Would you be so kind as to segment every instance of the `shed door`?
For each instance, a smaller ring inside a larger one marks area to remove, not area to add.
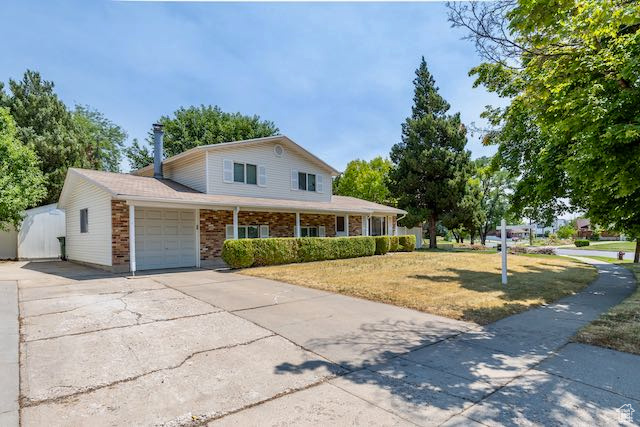
[[[185,267],[191,267],[196,265],[195,230],[195,212],[190,210],[143,208],[135,207],[136,263],[137,270]]]

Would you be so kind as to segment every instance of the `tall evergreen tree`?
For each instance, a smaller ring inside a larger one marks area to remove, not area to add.
[[[430,240],[430,248],[436,248],[436,224],[440,216],[454,210],[464,197],[470,170],[470,153],[466,149],[466,130],[460,119],[459,113],[452,115],[447,114],[450,106],[439,94],[433,77],[428,70],[426,62],[423,56],[414,81],[414,104],[411,115],[402,126],[402,141],[392,147],[390,156],[394,166],[389,175],[390,190],[398,200],[399,207],[408,210],[414,223],[427,220],[429,224]]]

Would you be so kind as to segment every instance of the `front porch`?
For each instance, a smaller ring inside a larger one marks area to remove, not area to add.
[[[139,204],[130,201],[112,200],[112,268],[117,271],[134,271],[159,268],[200,267],[202,263],[211,264],[219,259],[224,241],[228,239],[282,237],[319,237],[397,235],[396,216],[372,213],[295,211],[282,212],[236,207],[223,208],[217,207],[210,209],[205,206],[195,207],[171,204]]]

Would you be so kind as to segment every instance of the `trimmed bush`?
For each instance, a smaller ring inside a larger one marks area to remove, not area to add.
[[[222,258],[231,268],[244,268],[254,266],[260,266],[349,258],[374,255],[376,250],[376,239],[372,237],[314,238],[275,238],[226,240],[223,245]]]
[[[262,239],[253,239],[254,259],[253,266],[260,266],[284,264],[298,262],[298,239],[290,238],[264,238]]]
[[[390,239],[390,243],[389,252],[397,252],[400,250],[399,243],[399,236],[390,236],[389,239]]]
[[[576,247],[580,247],[589,246],[590,243],[589,240],[583,239],[578,239],[576,240],[575,241],[575,245]]]
[[[389,250],[390,246],[390,240],[389,236],[379,236],[375,237],[375,254],[378,255],[382,255],[386,254]]]
[[[253,239],[239,239],[237,240],[226,240],[223,245],[222,254],[222,258],[227,264],[233,268],[244,268],[252,266],[255,262],[254,257],[254,252]]]
[[[399,250],[403,252],[411,252],[415,250],[416,246],[416,236],[414,235],[405,235],[401,236],[398,236],[399,246]]]

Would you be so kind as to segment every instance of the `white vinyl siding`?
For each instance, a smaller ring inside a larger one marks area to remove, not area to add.
[[[201,192],[206,192],[205,163],[205,156],[204,151],[184,160],[180,159],[163,166],[164,177]]]
[[[208,192],[211,194],[230,195],[298,200],[330,202],[331,192],[327,186],[331,179],[330,173],[326,170],[287,146],[283,146],[284,152],[281,157],[276,156],[273,149],[275,143],[245,145],[211,149],[208,154],[209,178]],[[249,185],[241,183],[229,183],[225,179],[224,164],[231,165],[231,175],[233,170],[233,163],[241,163],[258,165],[258,185]],[[316,191],[304,191],[294,190],[297,186],[297,182],[293,184],[294,175],[292,171],[296,171],[296,181],[298,171],[316,175]]]
[[[88,182],[79,178],[65,206],[66,221],[66,254],[69,259],[79,261],[108,266],[112,266],[111,235],[111,197],[107,192]],[[85,234],[80,232],[80,213],[81,209],[87,209],[89,222],[88,230]]]

